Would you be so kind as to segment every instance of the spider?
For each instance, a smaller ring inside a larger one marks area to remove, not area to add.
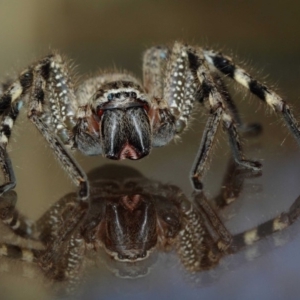
[[[218,127],[221,121],[228,134],[233,156],[237,164],[249,169],[258,170],[262,165],[258,162],[248,160],[244,157],[238,131],[257,130],[257,126],[247,126],[243,125],[233,102],[221,77],[221,73],[241,84],[283,116],[290,130],[300,144],[300,135],[298,124],[286,102],[268,87],[251,77],[245,70],[234,64],[229,57],[217,52],[175,42],[171,48],[162,46],[149,48],[143,55],[143,83],[128,73],[105,72],[84,81],[75,87],[71,79],[68,63],[56,52],[34,63],[20,74],[16,80],[9,84],[3,84],[0,96],[0,111],[2,118],[0,129],[0,165],[4,174],[4,182],[0,189],[1,194],[14,188],[16,183],[13,167],[6,149],[13,125],[24,102],[26,102],[28,117],[46,139],[59,161],[79,190],[79,200],[86,201],[89,196],[89,185],[86,174],[77,163],[67,148],[77,149],[86,155],[102,155],[110,159],[140,159],[149,154],[152,148],[164,146],[182,133],[187,125],[196,102],[204,104],[210,112],[203,134],[197,157],[191,173],[192,185],[197,192],[203,189],[201,181],[205,171]]]
[[[123,278],[146,276],[153,263],[152,257],[155,250],[169,252],[174,249],[186,271],[192,275],[216,267],[222,257],[234,253],[275,232],[285,229],[298,219],[300,212],[300,196],[287,211],[252,229],[233,235],[227,230],[211,205],[216,202],[218,207],[229,204],[240,194],[245,178],[249,178],[249,174],[230,162],[219,196],[208,202],[204,193],[195,193],[191,202],[177,186],[149,180],[133,169],[128,167],[105,166],[97,169],[89,175],[92,184],[90,209],[83,220],[76,223],[70,234],[58,247],[51,257],[51,261],[45,261],[44,257],[53,241],[59,238],[60,227],[73,217],[71,210],[78,205],[75,193],[68,194],[52,205],[41,218],[35,222],[30,222],[15,209],[16,194],[13,190],[5,194],[0,203],[0,218],[19,236],[23,236],[29,241],[36,240],[42,242],[42,248],[24,247],[7,243],[0,243],[0,256],[21,260],[31,263],[37,263],[45,274],[46,280],[55,282],[64,281],[67,293],[75,291],[82,279],[83,268],[89,263],[90,259],[99,260],[99,250],[103,249],[109,257],[108,266],[116,275]],[[96,257],[87,253],[97,249]],[[15,226],[19,222],[20,226]]]

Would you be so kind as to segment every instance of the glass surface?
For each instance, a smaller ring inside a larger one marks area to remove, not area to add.
[[[280,1],[267,2],[255,1],[116,1],[89,1],[87,5],[81,1],[57,1],[45,2],[31,0],[23,3],[12,1],[0,2],[0,71],[3,79],[15,74],[37,58],[49,53],[49,49],[56,49],[75,60],[79,79],[102,69],[114,67],[127,70],[141,76],[142,53],[147,47],[158,44],[169,44],[176,40],[211,47],[233,56],[262,81],[268,75],[266,82],[272,87],[274,82],[276,89],[290,103],[298,120],[300,115],[299,96],[299,56],[300,4],[296,2],[285,4]],[[217,268],[200,274],[198,278],[203,284],[190,282],[179,263],[175,253],[162,253],[158,255],[149,275],[134,280],[116,278],[102,263],[88,272],[83,294],[86,299],[164,299],[168,297],[175,299],[218,299],[222,297],[226,299],[297,299],[299,294],[300,259],[299,252],[300,243],[299,222],[293,226],[236,254],[224,257]],[[260,122],[264,129],[261,136],[253,138],[245,138],[244,146],[247,157],[259,160],[264,164],[262,177],[245,179],[243,191],[236,202],[219,214],[229,231],[234,234],[254,227],[288,209],[295,199],[299,196],[300,156],[299,148],[286,127],[277,115],[243,89],[229,85],[245,122]],[[9,149],[18,181],[16,190],[19,196],[17,207],[21,213],[35,220],[61,197],[75,188],[55,160],[49,148],[32,124],[28,121],[25,110],[14,128]],[[198,110],[188,131],[182,135],[182,139],[163,148],[153,150],[150,156],[140,161],[109,162],[134,167],[147,178],[176,185],[188,196],[192,193],[189,177],[190,170],[200,141],[207,114]],[[0,258],[0,298],[13,299],[52,298],[47,289],[47,281],[36,267]],[[226,133],[219,129],[217,143],[204,182],[205,192],[210,199],[218,194],[230,155]],[[108,163],[102,157],[85,157],[76,153],[79,162],[87,172]],[[3,241],[10,240],[10,232],[1,226]],[[19,239],[12,239],[16,243],[20,243]],[[24,271],[30,275],[23,276]]]

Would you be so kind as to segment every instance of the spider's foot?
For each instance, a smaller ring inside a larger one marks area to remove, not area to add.
[[[236,161],[240,166],[249,170],[257,172],[261,172],[262,168],[262,164],[261,163],[257,161],[243,160],[239,160],[237,161]]]
[[[200,177],[196,174],[190,179],[192,179],[192,183],[195,191],[197,192],[201,192],[203,189],[203,185],[199,178]]]
[[[258,123],[249,123],[251,124],[246,124],[242,125],[238,128],[241,133],[247,136],[256,136],[261,134],[263,129],[262,125]]]

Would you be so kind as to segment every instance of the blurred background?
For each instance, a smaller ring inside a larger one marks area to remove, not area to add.
[[[97,0],[54,0],[50,1],[28,0],[24,1],[10,0],[0,0],[0,76],[4,79],[15,75],[32,62],[56,49],[75,62],[77,78],[93,74],[101,69],[113,67],[127,69],[141,77],[142,71],[142,53],[148,47],[159,44],[170,44],[176,40],[219,50],[235,57],[237,62],[274,88],[294,107],[296,117],[300,117],[299,93],[300,63],[300,1],[266,1],[166,0],[162,1],[154,0]],[[264,127],[264,132],[259,138],[246,140],[244,144],[248,157],[261,160],[264,166],[263,177],[248,181],[247,188],[239,200],[238,213],[226,224],[232,232],[238,232],[254,226],[288,208],[300,192],[299,182],[300,174],[300,152],[296,143],[278,118],[242,89],[230,86],[243,117],[247,122],[260,121]],[[218,298],[221,294],[232,299],[249,299],[254,297],[268,299],[281,299],[285,296],[299,294],[300,258],[299,251],[300,235],[296,236],[292,242],[261,257],[234,272],[229,272],[222,280],[208,288],[192,288],[173,273],[155,277],[155,270],[150,280],[130,282],[131,289],[126,291],[128,298],[162,298],[168,296],[178,299]],[[37,219],[48,207],[66,193],[75,189],[52,155],[51,151],[33,126],[27,120],[25,111],[15,128],[9,149],[18,181],[16,190],[19,196],[18,207],[21,212],[33,219]],[[195,121],[180,142],[172,144],[162,149],[155,149],[149,157],[137,162],[126,161],[117,163],[133,166],[147,177],[178,185],[187,195],[192,192],[188,176],[201,138],[201,132],[207,117],[198,118],[194,115]],[[207,194],[214,197],[220,187],[226,164],[230,154],[226,136],[220,130],[218,143],[205,182]],[[43,287],[34,285],[32,281],[8,273],[0,274],[2,291],[6,291],[5,299],[16,299],[16,288],[11,289],[11,282],[20,287],[29,282],[22,295],[22,299],[36,295],[37,291],[45,298]],[[116,280],[108,276],[100,288],[96,279],[89,295],[92,300],[104,295],[106,299],[125,299],[121,290],[115,291]],[[87,172],[107,162],[100,157],[87,158],[77,154],[77,158]],[[259,192],[253,190],[258,184],[261,188]],[[161,280],[170,276],[173,280]]]

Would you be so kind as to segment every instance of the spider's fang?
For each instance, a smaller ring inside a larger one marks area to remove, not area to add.
[[[127,109],[112,109],[104,110],[100,123],[101,132],[100,134],[103,153],[105,157],[116,160],[128,158],[129,159],[139,159],[149,154],[151,147],[151,132],[149,119],[144,107],[132,107]]]

